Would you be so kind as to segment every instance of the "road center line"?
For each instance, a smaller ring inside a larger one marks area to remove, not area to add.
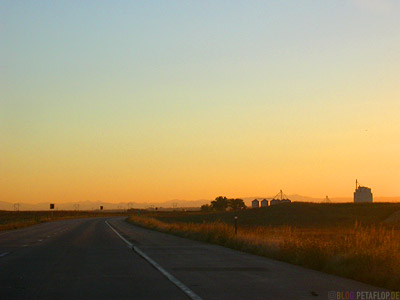
[[[178,279],[168,272],[156,262],[141,250],[137,247],[135,246],[122,236],[114,227],[110,225],[108,221],[106,220],[105,222],[123,241],[133,250],[148,262],[160,272],[169,280],[173,283],[187,295],[190,299],[195,300],[201,300],[203,299],[196,294],[189,288],[180,281]]]

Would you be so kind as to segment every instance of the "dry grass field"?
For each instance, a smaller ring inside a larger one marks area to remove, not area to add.
[[[112,216],[121,215],[126,215],[126,213],[109,212],[89,211],[25,211],[0,211],[0,231],[5,230],[9,230],[16,229],[33,225],[45,222],[60,220],[65,219],[77,218],[96,217]]]
[[[325,272],[342,276],[389,289],[398,290],[400,286],[400,235],[399,220],[390,223],[384,222],[400,208],[400,204],[387,203],[369,204],[326,204],[294,203],[287,205],[247,210],[238,212],[212,213],[186,213],[182,212],[160,213],[150,213],[146,215],[130,217],[129,221],[141,226],[190,238],[217,244],[303,266]],[[238,215],[238,232],[235,236],[233,223],[233,215]]]

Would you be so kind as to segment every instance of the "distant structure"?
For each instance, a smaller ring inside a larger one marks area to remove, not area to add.
[[[267,199],[263,199],[261,202],[261,207],[268,207],[268,205],[269,201]]]
[[[291,203],[291,200],[287,198],[287,197],[280,189],[280,191],[270,202],[271,207],[273,205],[287,203]]]
[[[280,204],[281,201],[278,199],[273,199],[270,201],[270,205],[272,206],[278,204]]]
[[[372,203],[373,201],[373,195],[371,192],[371,188],[366,187],[359,185],[359,183],[357,179],[356,182],[356,189],[354,193],[354,203]]]
[[[252,201],[252,208],[259,208],[260,206],[259,207],[260,203],[259,200],[255,199]]]
[[[327,195],[324,201],[324,203],[331,203],[331,201]]]

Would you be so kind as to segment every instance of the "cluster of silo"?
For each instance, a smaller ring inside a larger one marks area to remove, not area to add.
[[[291,200],[287,198],[287,197],[283,192],[281,189],[280,192],[270,201],[270,205],[274,205],[287,203],[291,203]]]
[[[282,199],[273,199],[270,201],[270,205],[273,205],[287,203],[291,203],[291,200],[286,198]]]
[[[251,202],[251,207],[254,208],[259,208],[261,203],[261,207],[268,207],[268,203],[270,206],[273,205],[286,203],[290,203],[292,202],[280,189],[280,192],[273,198],[269,201],[266,199],[261,200],[255,199],[252,201]]]
[[[266,207],[278,204],[288,203],[292,203],[290,199],[281,197],[281,199],[279,199],[276,197],[275,197],[269,201],[266,199],[261,200],[255,199],[252,202],[252,208]],[[282,195],[282,192],[279,193]]]
[[[259,208],[261,204],[261,207],[268,207],[268,203],[270,202],[266,199],[261,200],[261,201],[257,199],[254,199],[252,202],[252,208]]]

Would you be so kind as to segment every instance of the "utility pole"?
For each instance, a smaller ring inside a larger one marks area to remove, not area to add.
[[[238,217],[236,215],[234,218],[235,233],[236,236],[237,234],[237,221]]]

